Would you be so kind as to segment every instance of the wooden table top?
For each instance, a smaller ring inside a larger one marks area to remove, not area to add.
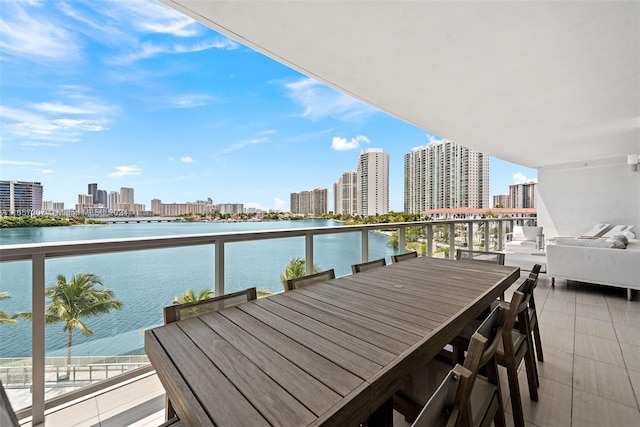
[[[391,396],[417,368],[433,357],[475,317],[519,278],[519,268],[474,262],[467,262],[421,257],[239,305],[221,311],[147,330],[145,334],[145,349],[177,413],[185,425],[248,426],[341,426],[358,425]]]

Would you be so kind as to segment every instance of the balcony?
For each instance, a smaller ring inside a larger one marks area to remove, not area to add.
[[[543,274],[536,289],[536,298],[540,307],[540,319],[545,361],[538,364],[540,376],[539,403],[529,401],[523,367],[520,381],[527,426],[600,426],[605,425],[634,426],[640,416],[638,409],[640,402],[640,328],[635,320],[640,314],[640,301],[627,301],[623,290],[617,289],[556,281],[556,287],[551,287],[551,279]],[[158,426],[164,421],[164,400],[162,388],[155,375],[151,373],[127,384],[93,397],[88,396],[83,400],[46,415],[45,422],[47,426],[96,425],[109,425]],[[509,400],[505,392],[506,425],[513,425]],[[508,390],[506,372],[502,371],[503,390]],[[396,426],[409,425],[398,417],[393,421]]]
[[[559,281],[552,288],[550,277],[543,276],[535,295],[539,305],[546,361],[540,364],[541,379],[540,402],[536,403],[524,399],[527,418],[533,425],[569,424],[572,416],[574,425],[583,425],[583,421],[594,419],[588,411],[599,408],[597,412],[619,416],[638,415],[638,402],[635,396],[640,396],[640,343],[636,337],[640,335],[640,330],[633,320],[640,312],[640,302],[626,300],[624,290]],[[32,302],[34,313],[44,311],[44,270],[46,259],[92,255],[206,245],[215,247],[213,283],[218,294],[225,293],[225,248],[231,248],[239,242],[295,238],[304,239],[304,251],[299,255],[307,260],[306,266],[312,266],[323,242],[322,236],[350,233],[350,239],[359,240],[360,257],[364,261],[370,257],[369,239],[372,232],[399,230],[399,247],[406,247],[411,230],[417,227],[425,232],[420,244],[426,256],[453,256],[455,247],[460,246],[501,250],[507,232],[512,229],[514,223],[533,222],[535,218],[439,221],[368,225],[364,226],[308,228],[258,232],[112,240],[102,241],[4,246],[0,254],[1,262],[28,260],[32,266],[33,288],[38,291]],[[75,379],[76,385],[92,383],[86,388],[56,389],[54,384],[61,371],[56,371],[52,361],[44,357],[44,322],[33,318],[33,367],[23,368],[22,388],[16,379],[2,376],[22,420],[29,425],[34,418],[44,420],[47,425],[69,425],[71,419],[76,424],[101,422],[107,425],[160,425],[163,418],[163,389],[148,366],[140,371],[131,370],[140,360],[85,361],[79,360],[67,382]],[[95,379],[107,378],[109,369],[112,373],[127,370],[126,374],[95,383]],[[511,412],[507,398],[506,411]]]

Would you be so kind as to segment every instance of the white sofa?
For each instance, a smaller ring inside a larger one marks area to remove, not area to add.
[[[554,279],[559,278],[597,284],[626,288],[628,297],[630,301],[632,289],[640,290],[640,240],[632,239],[627,242],[626,249],[599,247],[595,244],[591,246],[579,246],[564,244],[560,239],[554,244],[550,244],[546,246],[547,273]],[[583,241],[585,245],[589,244],[589,239],[574,239]],[[597,239],[601,242],[605,239]]]

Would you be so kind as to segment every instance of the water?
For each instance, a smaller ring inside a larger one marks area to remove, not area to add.
[[[174,297],[189,289],[212,289],[214,281],[214,245],[75,257],[47,260],[45,268],[45,284],[49,286],[55,283],[57,274],[64,274],[67,278],[80,272],[97,274],[124,304],[123,309],[95,318],[85,319],[85,324],[94,332],[91,337],[82,336],[77,330],[73,336],[73,356],[101,356],[143,353],[143,330],[162,324],[162,307],[171,304]],[[247,223],[163,223],[37,228],[0,229],[0,243],[5,244],[89,240],[114,238],[156,236],[334,226],[340,223],[323,220],[291,221]],[[304,258],[304,237],[225,244],[225,289],[227,293],[253,286],[258,288],[265,287],[274,292],[282,291],[280,276],[290,259],[296,257]],[[316,265],[322,270],[334,268],[338,276],[350,273],[350,264],[360,262],[360,232],[314,237],[314,256]],[[0,310],[10,313],[31,310],[31,264],[27,262],[9,262],[0,264],[0,291],[9,293],[12,298],[0,302]],[[0,357],[25,357],[31,355],[31,325],[29,321],[19,320],[18,326],[0,325]],[[46,356],[64,356],[66,352],[66,334],[62,329],[62,324],[46,325]],[[389,257],[396,252],[389,246],[387,236],[370,232],[369,241],[370,259]]]

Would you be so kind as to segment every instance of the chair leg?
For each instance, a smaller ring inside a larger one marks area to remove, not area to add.
[[[515,427],[524,427],[524,420],[521,397],[520,394],[518,376],[517,367],[513,361],[510,361],[506,366],[509,384],[510,396]]]
[[[543,352],[542,347],[540,331],[539,329],[538,322],[536,322],[533,328],[533,333],[535,341],[535,350],[538,361],[543,362],[544,360]]]
[[[502,399],[502,395],[499,376],[498,371],[497,364],[494,362],[486,365],[487,371],[487,377],[490,382],[496,385],[497,389],[497,393],[498,403],[499,406],[494,417],[494,421],[495,427],[506,427],[506,422],[504,412],[504,404]]]
[[[166,421],[167,421],[173,418],[177,415],[168,397],[166,397],[165,400],[166,405],[165,408],[165,413]]]
[[[535,362],[536,363],[530,348],[528,348],[524,356],[529,391],[530,399],[538,403],[538,394],[537,389],[538,385]]]

